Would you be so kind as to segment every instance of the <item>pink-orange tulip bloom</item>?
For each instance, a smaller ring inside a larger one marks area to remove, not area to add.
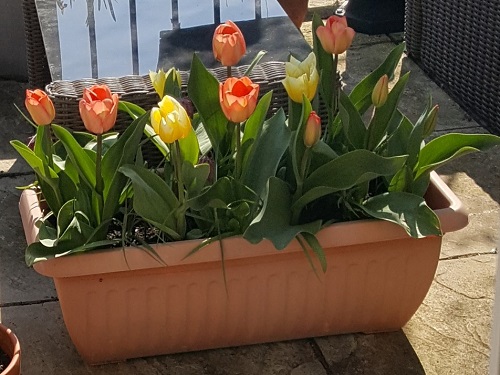
[[[227,21],[227,22],[218,26],[214,33],[212,43],[214,57],[225,66],[234,66],[239,62],[246,52],[246,43],[243,34],[236,24],[231,21]]]
[[[319,141],[321,134],[321,118],[317,115],[315,111],[311,111],[307,121],[306,126],[304,133],[304,143],[307,148],[311,148]]]
[[[345,17],[334,16],[330,16],[326,22],[326,26],[319,26],[316,31],[316,34],[324,50],[329,53],[334,54],[340,54],[346,51],[350,46],[354,37],[355,33],[353,29],[347,26],[347,22]]]
[[[40,126],[51,124],[55,116],[55,109],[53,103],[44,91],[39,89],[33,90],[26,90],[25,105],[30,115],[35,123]]]
[[[219,98],[222,109],[227,119],[235,123],[247,120],[255,110],[257,103],[259,91],[259,85],[254,83],[247,77],[238,78],[230,77],[223,84],[221,83],[219,87]]]
[[[104,85],[96,85],[84,89],[83,96],[79,103],[79,109],[81,117],[87,130],[94,134],[102,134],[110,130],[114,125],[116,121],[118,108],[118,103],[119,99],[117,94],[112,94],[108,86]]]

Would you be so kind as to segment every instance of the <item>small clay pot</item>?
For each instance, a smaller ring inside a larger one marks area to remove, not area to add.
[[[0,373],[0,375],[20,375],[21,371],[21,353],[20,344],[16,336],[11,330],[0,323],[0,350],[1,350],[10,357],[11,360],[9,365]]]

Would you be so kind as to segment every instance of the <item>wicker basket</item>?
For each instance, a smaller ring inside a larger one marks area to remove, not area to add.
[[[156,105],[159,99],[151,84],[149,75],[137,76],[132,75],[114,78],[83,79],[71,81],[54,81],[46,86],[46,92],[51,98],[56,109],[56,117],[54,122],[75,131],[81,131],[86,130],[80,117],[78,104],[84,88],[96,84],[107,84],[111,91],[118,94],[121,100],[128,101],[138,105],[147,110]],[[253,82],[260,85],[260,96],[273,89],[273,94],[268,114],[269,117],[280,108],[286,109],[288,105],[288,96],[281,81],[285,76],[284,62],[267,62],[260,65],[256,65],[249,76]],[[153,163],[158,162],[162,157],[152,144],[148,143],[143,151],[145,159]],[[121,131],[132,121],[127,114],[120,112],[114,130]],[[209,69],[219,81],[225,80],[227,72],[225,67]],[[180,72],[183,84],[183,93],[186,94],[189,72]],[[233,67],[233,76],[242,76],[246,70],[247,66]],[[320,105],[319,115],[326,120],[327,112],[325,105]]]
[[[436,82],[480,124],[493,133],[500,134],[500,2],[496,0],[463,1],[447,0],[436,1],[428,0],[406,0],[406,23],[405,36],[409,56],[418,61],[428,75]]]

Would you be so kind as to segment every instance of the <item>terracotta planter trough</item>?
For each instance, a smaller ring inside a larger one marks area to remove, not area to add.
[[[114,249],[52,259],[34,264],[36,271],[54,279],[65,323],[76,348],[86,362],[93,364],[146,356],[354,332],[374,332],[398,330],[407,323],[425,298],[436,271],[441,245],[442,237],[411,238],[398,225],[376,220],[363,220],[332,225],[319,232],[318,238],[326,253],[328,267],[327,274],[316,276],[298,244],[294,241],[283,251],[276,251],[271,243],[264,241],[258,245],[251,245],[241,238],[226,239],[223,243],[227,284],[224,283],[219,243],[215,243],[187,258],[182,259],[198,242],[186,241],[161,245],[154,247],[167,266],[163,265],[143,250],[136,248]],[[426,200],[439,216],[443,232],[455,231],[467,225],[467,215],[458,199],[437,175],[433,174]],[[36,240],[37,230],[34,224],[41,214],[36,194],[29,189],[21,195],[20,210],[28,244]]]

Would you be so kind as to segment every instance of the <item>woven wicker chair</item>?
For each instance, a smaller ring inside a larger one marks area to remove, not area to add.
[[[42,34],[38,18],[35,0],[23,0],[23,5],[24,26],[26,45],[26,53],[28,72],[28,77],[29,83],[32,88],[44,88],[47,84],[51,82],[51,77],[43,42]]]
[[[500,3],[496,0],[466,0],[462,1],[448,0],[406,0],[405,37],[409,56],[418,62],[426,73],[435,81],[479,123],[493,133],[500,133]]]

